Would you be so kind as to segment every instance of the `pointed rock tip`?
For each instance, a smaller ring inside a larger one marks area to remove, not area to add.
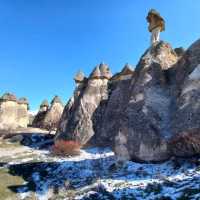
[[[48,100],[44,99],[46,100],[43,100],[40,106],[41,107],[45,106],[48,107],[49,105]]]
[[[101,77],[104,78],[110,79],[112,76],[112,74],[108,65],[104,63],[101,63],[99,67],[101,73]]]
[[[84,74],[80,69],[76,74],[74,78],[75,82],[83,82],[85,78],[85,75]]]
[[[56,94],[51,102],[51,104],[56,103],[58,103],[62,104],[62,102],[59,96],[57,95]]]
[[[131,74],[134,72],[132,65],[131,65],[127,63],[126,63],[124,67],[120,73],[120,74],[124,75]]]
[[[99,65],[97,65],[92,72],[89,77],[92,78],[100,78],[101,77],[101,73],[99,67]]]

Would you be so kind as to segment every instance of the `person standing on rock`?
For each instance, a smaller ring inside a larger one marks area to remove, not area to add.
[[[151,9],[148,14],[146,18],[149,24],[148,28],[151,33],[152,33],[151,38],[151,43],[152,45],[158,42],[159,42],[160,38],[160,32],[161,32],[165,30],[165,22],[164,20],[156,10],[152,9]]]

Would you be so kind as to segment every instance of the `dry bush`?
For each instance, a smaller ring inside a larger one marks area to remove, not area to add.
[[[80,153],[80,149],[81,147],[79,143],[75,141],[71,140],[66,141],[64,140],[57,140],[52,148],[52,150],[55,155],[64,156],[72,156],[79,155]]]

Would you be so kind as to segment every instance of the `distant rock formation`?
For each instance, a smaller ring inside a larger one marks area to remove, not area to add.
[[[48,129],[49,130],[56,129],[60,120],[64,107],[59,97],[57,96],[55,96],[51,102],[51,104],[50,108],[47,100],[45,100],[41,103],[40,108],[38,112],[33,121],[33,122],[32,126],[40,128]]]
[[[24,98],[21,98],[17,101],[18,105],[17,114],[18,118],[17,116],[19,126],[22,127],[27,127],[28,123],[29,125],[29,121],[28,108],[29,104],[27,99],[23,97]]]
[[[56,129],[58,126],[61,116],[63,112],[64,107],[62,103],[60,98],[57,96],[55,96],[51,102],[51,105],[47,111],[44,118],[43,126],[44,128],[49,130]]]
[[[145,162],[158,162],[166,160],[173,156],[179,156],[186,157],[200,154],[200,103],[199,99],[200,95],[200,39],[186,51],[180,48],[174,50],[170,44],[162,41],[157,44],[152,46],[144,53],[134,71],[129,64],[125,65],[121,72],[112,76],[107,65],[101,64],[96,67],[90,75],[88,79],[81,73],[80,79],[75,79],[77,85],[73,96],[65,107],[56,135],[56,139],[75,140],[79,142],[83,145],[89,143],[100,145],[108,145],[113,147],[117,155],[122,159],[127,159]]]
[[[49,104],[47,100],[45,98],[41,104],[38,112],[34,118],[33,123],[32,121],[32,126],[35,127],[39,128],[43,128],[43,124],[45,116],[49,107]]]
[[[0,99],[0,129],[3,130],[7,130],[19,128],[26,128],[28,124],[29,120],[28,113],[28,100],[25,98],[19,98],[21,99],[17,100],[16,96],[10,93],[5,93]]]

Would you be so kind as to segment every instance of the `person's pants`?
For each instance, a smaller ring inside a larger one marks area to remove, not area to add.
[[[158,27],[152,30],[151,40],[151,44],[153,44],[157,42],[159,42],[160,38],[160,27]]]

